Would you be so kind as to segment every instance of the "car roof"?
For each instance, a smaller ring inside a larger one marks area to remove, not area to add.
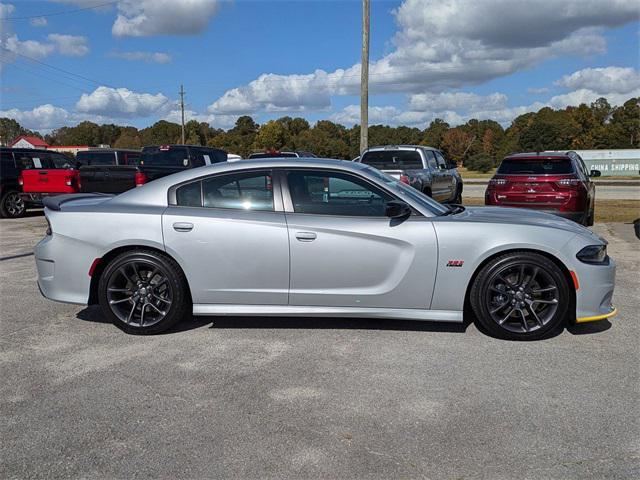
[[[575,152],[569,151],[565,152],[528,152],[512,153],[507,155],[504,159],[532,159],[551,160],[558,159],[556,160],[571,158],[574,153]]]
[[[422,145],[406,145],[389,145],[369,147],[364,153],[368,151],[379,151],[399,149],[422,149],[435,151],[439,151],[438,149],[433,147]]]
[[[201,167],[183,170],[177,173],[157,179],[139,188],[129,190],[112,199],[110,203],[119,204],[138,203],[142,204],[151,203],[157,204],[166,201],[167,190],[174,185],[192,180],[208,175],[238,172],[261,169],[284,168],[293,168],[297,169],[312,168],[322,169],[323,168],[356,172],[362,172],[372,168],[366,165],[346,160],[329,159],[323,158],[297,157],[286,158],[252,159],[244,160],[240,162],[221,162]]]

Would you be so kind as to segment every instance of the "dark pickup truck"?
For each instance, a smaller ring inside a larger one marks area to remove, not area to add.
[[[463,182],[455,164],[447,161],[441,151],[431,147],[423,146],[405,145],[397,146],[389,146],[373,147],[365,150],[361,156],[355,160],[376,168],[417,189],[440,202],[461,204],[462,200]]]
[[[206,147],[186,145],[164,145],[162,146],[148,146],[143,148],[137,159],[126,164],[90,165],[81,167],[79,173],[80,192],[87,193],[121,193],[134,187],[141,186],[150,181],[187,169],[227,161],[227,153],[222,150]]]

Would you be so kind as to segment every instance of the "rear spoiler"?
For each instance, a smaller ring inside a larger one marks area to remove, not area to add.
[[[113,197],[116,195],[101,193],[79,193],[77,194],[67,194],[51,196],[44,197],[42,202],[45,207],[51,210],[60,211],[63,204],[70,201],[86,199],[100,197],[98,198]]]

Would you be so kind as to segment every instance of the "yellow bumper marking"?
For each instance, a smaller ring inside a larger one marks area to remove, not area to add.
[[[594,316],[584,317],[579,317],[576,319],[576,323],[583,323],[602,320],[605,319],[615,316],[618,312],[617,308],[614,308],[612,311],[606,314]]]

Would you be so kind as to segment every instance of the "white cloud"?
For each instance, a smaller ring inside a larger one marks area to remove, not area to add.
[[[0,117],[6,117],[14,119],[19,122],[22,126],[32,130],[44,130],[61,127],[70,123],[71,119],[71,114],[64,109],[48,104],[38,106],[31,110],[24,110],[12,109],[0,111]]]
[[[7,36],[0,38],[0,48],[6,50],[9,55],[14,54],[12,57],[16,55],[22,55],[37,59],[41,59],[56,53],[67,56],[85,56],[89,51],[88,43],[86,37],[57,34],[51,34],[47,36],[47,42],[43,42],[34,40],[20,40],[16,34],[11,34]]]
[[[587,68],[565,76],[555,83],[558,85],[573,89],[587,89],[592,91],[610,94],[613,93],[628,94],[640,88],[640,72],[630,67],[617,67],[611,66],[603,68]]]
[[[171,62],[172,58],[170,54],[162,52],[129,51],[125,52],[114,51],[109,55],[112,57],[124,59],[130,61],[142,61],[146,63],[151,63],[166,64]]]
[[[563,94],[557,95],[551,98],[548,102],[549,106],[557,109],[564,108],[568,106],[577,106],[583,103],[588,105],[590,104],[599,98],[604,97],[613,105],[620,105],[633,97],[640,97],[640,87],[637,88],[626,93],[616,93],[614,92],[605,94],[588,89],[580,89]]]
[[[89,53],[89,50],[87,38],[82,36],[67,35],[61,34],[50,34],[46,37],[54,46],[55,50],[62,55],[78,57],[83,56]]]
[[[233,127],[239,115],[224,115],[201,113],[191,110],[185,110],[185,123],[191,120],[195,120],[199,122],[205,122],[216,128],[228,129]],[[181,123],[181,110],[177,109],[174,109],[164,116],[165,120],[176,123]]]
[[[38,17],[34,18],[31,18],[29,22],[31,26],[36,27],[42,27],[47,26],[48,22],[46,18],[44,17]]]
[[[370,65],[370,90],[372,94],[399,92],[412,94],[435,93],[481,83],[531,67],[549,58],[570,55],[593,55],[607,50],[601,29],[629,23],[638,17],[637,0],[538,0],[533,8],[523,8],[523,2],[510,0],[448,0],[406,0],[394,12],[399,29],[392,41],[393,51]],[[250,113],[279,110],[301,111],[327,108],[332,95],[352,95],[358,92],[360,77],[360,64],[330,72],[319,70],[307,75],[263,75],[246,85],[229,90],[209,107],[212,112]]]
[[[164,35],[193,35],[202,32],[207,26],[211,19],[220,8],[221,2],[217,0],[123,0],[118,3],[118,14],[115,22],[112,27],[113,36],[141,36]]]
[[[90,94],[82,94],[76,105],[77,112],[105,116],[115,118],[128,118],[145,117],[166,112],[172,105],[169,99],[161,93],[155,94],[133,92],[125,88],[119,88],[115,89],[110,87],[100,86],[95,91]]]
[[[8,4],[0,3],[0,19],[6,18],[11,16],[11,15],[15,10],[15,9],[14,5],[10,4]]]

